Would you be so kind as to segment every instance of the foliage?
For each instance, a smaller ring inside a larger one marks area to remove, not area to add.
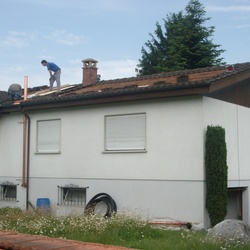
[[[227,213],[227,169],[228,171],[227,162],[227,152],[225,138],[225,131],[222,127],[218,126],[208,126],[206,136],[206,154],[205,158],[206,176],[207,193],[206,198],[206,205],[210,217],[211,225],[213,226],[222,221],[223,221]]]
[[[0,216],[2,216],[9,215],[7,216],[13,215],[17,215],[22,214],[22,210],[19,208],[14,208],[7,206],[0,209]]]
[[[223,243],[213,243],[205,241],[206,231],[194,231],[185,229],[177,230],[165,230],[153,227],[148,223],[144,221],[132,214],[117,214],[108,218],[99,217],[94,215],[81,216],[71,215],[63,217],[57,217],[52,214],[54,213],[25,211],[18,213],[12,213],[11,209],[0,208],[0,230],[14,230],[20,233],[25,233],[53,237],[99,243],[110,245],[124,246],[130,248],[149,250],[179,250],[184,249],[201,250],[199,249],[208,250],[231,249],[232,245],[226,245]],[[242,245],[233,245],[241,250],[250,250],[250,246],[246,244]]]
[[[167,15],[166,19],[163,19],[165,31],[158,22],[156,24],[155,37],[150,33],[151,40],[148,40],[145,44],[148,50],[148,52],[143,46],[141,51],[142,57],[139,61],[137,72],[138,75],[145,75],[164,72],[189,69],[202,68],[224,64],[222,58],[218,57],[226,50],[220,49],[221,45],[217,45],[212,42],[212,36],[215,30],[215,26],[206,27],[205,22],[211,19],[204,17],[206,13],[202,4],[197,0],[190,0],[185,9],[186,13],[181,12],[175,13],[171,13]]]

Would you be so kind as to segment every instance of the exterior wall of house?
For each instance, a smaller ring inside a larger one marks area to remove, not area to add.
[[[226,128],[228,148],[229,185],[238,185],[238,171],[236,167],[239,159],[235,153],[237,140],[235,132],[238,125],[242,131],[238,136],[245,142],[240,144],[242,154],[249,148],[244,133],[248,133],[244,123],[250,120],[243,115],[249,110],[239,107],[238,117],[242,120],[236,127],[235,120],[234,105],[208,98],[197,97],[162,99],[150,101],[71,108],[62,110],[38,111],[29,113],[31,121],[30,166],[29,201],[35,206],[37,198],[49,198],[53,207],[60,213],[74,209],[78,211],[83,211],[84,207],[70,207],[58,206],[58,186],[75,185],[81,187],[87,187],[87,202],[97,193],[104,192],[110,194],[117,204],[118,211],[124,211],[142,215],[145,218],[156,220],[174,220],[190,222],[202,227],[207,227],[209,223],[205,207],[204,156],[204,138],[207,125],[220,125]],[[0,183],[9,182],[18,184],[17,193],[18,202],[10,202],[0,201],[0,206],[19,206],[25,209],[26,188],[21,186],[22,168],[22,114],[11,114],[0,117]],[[104,115],[134,114],[135,113],[146,113],[146,151],[139,153],[104,153]],[[61,119],[61,154],[36,154],[36,124],[38,120],[47,120],[50,119]],[[246,160],[250,161],[247,156],[241,157],[241,178],[249,176]],[[247,180],[244,185],[248,185]]]
[[[250,160],[250,153],[249,155],[250,145],[249,141],[250,135],[249,125],[250,123],[250,109],[246,107],[240,106],[210,98],[204,98],[203,106],[204,108],[204,134],[207,125],[218,125],[222,126],[225,130],[226,135],[227,151],[228,177],[228,188],[238,188],[245,189],[242,194],[242,219],[249,224],[250,222],[249,214],[250,200],[249,194],[250,178],[250,170],[249,166]]]
[[[10,177],[14,176],[16,177],[21,176],[22,172],[23,153],[22,149],[23,141],[23,115],[19,113],[17,114],[11,114],[4,116],[0,117],[0,160],[1,164],[0,171],[0,176],[10,176]]]
[[[204,215],[203,206],[204,189],[203,150],[202,118],[202,98],[181,98],[175,99],[118,104],[39,112],[30,112],[31,126],[29,199],[34,206],[38,197],[48,197],[52,204],[56,205],[58,201],[58,186],[73,184],[82,187],[87,187],[87,201],[100,192],[105,192],[111,195],[116,202],[119,210],[127,210],[137,212],[148,218],[164,218],[201,223]],[[104,115],[130,114],[146,112],[146,153],[104,153]],[[1,117],[1,127],[2,133],[10,135],[17,141],[13,145],[18,146],[19,158],[11,158],[12,153],[1,142],[1,160],[6,167],[0,169],[1,182],[8,181],[19,184],[18,189],[18,194],[24,196],[26,188],[21,187],[20,183],[22,170],[22,125],[18,124],[22,122],[22,115],[16,113],[11,120],[9,115]],[[36,124],[38,120],[61,118],[61,154],[36,154]],[[18,206],[25,207],[25,201],[19,199]],[[18,133],[13,134],[12,131],[19,129]],[[199,202],[192,202],[194,196]],[[6,205],[4,202],[0,202],[1,206]],[[10,128],[9,123],[13,123]]]

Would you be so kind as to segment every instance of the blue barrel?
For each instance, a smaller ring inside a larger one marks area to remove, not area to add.
[[[49,211],[50,207],[50,202],[49,198],[38,198],[36,204],[37,209],[42,209],[46,211]]]

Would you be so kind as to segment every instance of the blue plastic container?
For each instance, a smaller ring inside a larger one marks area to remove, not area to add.
[[[36,204],[37,209],[44,209],[45,211],[49,211],[50,209],[50,202],[49,198],[38,198]]]

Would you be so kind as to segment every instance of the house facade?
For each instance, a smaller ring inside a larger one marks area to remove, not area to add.
[[[199,227],[210,228],[209,218],[205,205],[206,196],[205,155],[205,138],[207,126],[214,125],[222,126],[226,133],[228,176],[228,211],[227,218],[238,218],[250,223],[249,213],[250,201],[249,187],[250,183],[249,153],[250,147],[250,133],[248,127],[250,120],[249,100],[250,67],[248,63],[234,65],[233,69],[217,67],[105,81],[97,80],[97,61],[89,58],[83,61],[83,84],[62,86],[61,94],[49,92],[47,88],[28,89],[28,96],[16,103],[6,101],[0,104],[0,190],[1,194],[0,207],[9,206],[25,209],[36,207],[39,201],[49,201],[49,205],[57,214],[62,215],[73,212],[83,213],[89,200],[99,193],[108,193],[116,203],[118,212],[133,213],[147,220],[170,222],[189,222]],[[107,208],[100,203],[100,210]]]

